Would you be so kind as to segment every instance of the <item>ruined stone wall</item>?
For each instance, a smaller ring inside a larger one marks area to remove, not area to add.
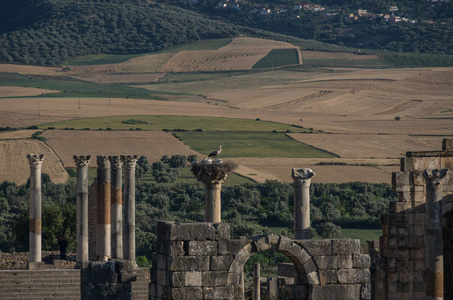
[[[248,239],[230,239],[228,223],[196,223],[178,224],[170,222],[158,222],[157,251],[154,257],[151,271],[150,300],[169,299],[243,299],[242,275],[244,265],[254,253],[270,249],[274,249],[287,255],[295,267],[297,274],[294,284],[289,287],[288,299],[347,299],[351,300],[370,299],[371,295],[370,275],[369,271],[370,261],[369,255],[360,253],[360,244],[358,240],[345,239],[325,240],[293,240],[286,237],[272,234]]]
[[[381,216],[382,234],[380,238],[380,254],[381,258],[378,262],[376,269],[376,300],[393,299],[426,299],[427,293],[427,248],[432,247],[442,247],[442,245],[430,245],[426,244],[427,228],[427,221],[431,217],[426,215],[426,181],[423,173],[428,169],[453,169],[453,152],[446,145],[444,140],[444,150],[434,152],[408,152],[401,162],[401,172],[394,172],[392,178],[393,190],[399,193],[399,200],[391,203],[387,214]],[[453,267],[453,229],[452,214],[447,212],[453,207],[453,176],[448,176],[444,181],[442,195],[443,218],[444,252],[445,259],[444,263],[446,275],[444,278],[450,282],[445,284],[446,287],[453,286],[451,279],[451,271]],[[452,299],[451,291],[445,290],[445,299]]]

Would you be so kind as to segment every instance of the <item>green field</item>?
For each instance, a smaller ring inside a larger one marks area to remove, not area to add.
[[[294,132],[311,132],[311,130],[280,123],[252,120],[223,118],[203,117],[181,116],[115,116],[111,117],[105,117],[69,120],[43,124],[39,125],[39,129],[46,129],[49,127],[54,127],[57,129],[63,129],[67,128],[82,129],[89,128],[95,130],[100,128],[105,129],[110,128],[113,130],[126,130],[139,128],[143,130],[179,130],[177,129],[188,130],[219,131],[243,131],[266,132],[270,132],[274,131],[283,132],[289,131]],[[148,124],[128,124],[122,123],[133,120],[144,122],[148,122]],[[217,136],[224,135],[218,132]]]
[[[290,158],[330,158],[337,157],[332,154],[293,140],[283,133],[261,132],[179,132],[175,134],[184,144],[188,145],[192,149],[201,153],[209,153],[213,149],[217,149],[221,144],[223,148],[222,157],[227,158],[243,157],[258,158],[277,158],[281,157]]]
[[[96,97],[103,98],[136,98],[145,99],[164,100],[156,95],[155,96],[153,91],[137,88],[133,88],[122,85],[114,84],[100,84],[78,80],[69,77],[30,75],[28,76],[9,73],[0,73],[0,86],[11,86],[30,87],[54,90],[60,92],[43,94],[42,96],[49,97]],[[176,93],[167,92],[171,95]],[[165,92],[160,92],[160,94],[165,94]]]
[[[303,64],[308,67],[316,67],[314,68],[324,67],[333,68],[333,67],[368,68],[387,68],[391,66],[385,62],[387,61],[378,58],[376,59],[349,59],[345,58],[337,59],[328,59],[330,58],[322,59],[308,59],[303,57]]]
[[[426,67],[449,67],[453,66],[453,55],[439,54],[413,53],[402,53],[383,51],[376,54],[378,55],[390,65],[397,68],[403,68]]]
[[[382,230],[380,229],[344,229],[342,228],[341,230],[343,238],[360,239],[361,243],[362,244],[366,244],[367,239],[368,240],[378,240],[381,235],[382,235]]]
[[[298,54],[296,49],[273,49],[264,57],[257,62],[251,69],[260,68],[273,68],[282,66],[299,64]]]

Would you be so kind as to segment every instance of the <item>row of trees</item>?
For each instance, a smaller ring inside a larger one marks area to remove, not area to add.
[[[293,218],[293,185],[274,181],[234,186],[225,186],[222,191],[222,220],[230,224],[232,236],[252,236],[272,232],[292,236]],[[388,184],[350,183],[348,184],[312,184],[311,195],[312,199],[311,214],[314,229],[320,236],[331,237],[338,230],[338,226],[354,228],[379,228],[378,216],[387,210],[389,201],[397,199]],[[193,184],[161,184],[148,181],[138,181],[136,187],[137,255],[145,255],[149,257],[155,249],[156,231],[156,220],[170,220],[180,222],[195,222],[204,220],[204,187],[201,183]],[[54,184],[44,174],[42,187],[43,199],[43,250],[57,250],[57,237],[64,234],[69,242],[69,251],[74,251],[76,246],[76,222],[75,183]],[[0,184],[0,251],[28,251],[29,197],[29,184],[20,186],[6,181]]]

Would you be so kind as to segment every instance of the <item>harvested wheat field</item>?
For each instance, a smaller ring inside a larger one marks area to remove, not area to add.
[[[118,65],[116,72],[187,72],[210,71],[220,71],[243,70],[251,69],[258,61],[269,53],[272,49],[296,49],[300,55],[300,51],[298,47],[285,42],[274,41],[255,38],[234,38],[232,42],[225,46],[216,50],[205,50],[183,51],[176,53],[167,53],[152,55],[146,55],[135,58]]]
[[[285,182],[293,182],[291,175],[292,168],[311,168],[316,174],[312,182],[327,183],[342,183],[354,181],[358,181],[374,183],[391,183],[391,172],[395,172],[399,170],[399,160],[359,160],[363,165],[318,165],[319,163],[326,162],[357,164],[356,160],[332,159],[294,159],[284,158],[280,159],[270,158],[258,159],[238,158],[231,160],[248,168],[248,173],[254,175],[260,175],[263,179],[266,174],[270,174],[269,179],[277,178],[279,180]],[[246,172],[241,174],[248,177]],[[391,166],[383,164],[388,162]],[[255,174],[250,170],[256,170]],[[374,166],[375,163],[381,165]]]
[[[42,172],[48,174],[54,183],[65,183],[69,177],[53,150],[43,143],[37,140],[0,140],[0,182],[6,180],[14,182],[18,184],[25,184],[30,174],[30,169],[28,161],[26,157],[27,154],[44,154],[44,159],[42,167]]]
[[[451,138],[451,136],[420,136],[398,135],[375,135],[353,134],[306,134],[290,133],[289,136],[296,140],[327,151],[335,154],[341,157],[348,158],[397,158],[405,156],[407,151],[432,151],[441,150],[442,138]]]
[[[39,130],[19,130],[17,131],[13,131],[1,132],[0,135],[0,140],[6,140],[25,139],[30,138],[34,133],[38,131]]]
[[[134,154],[147,157],[149,162],[159,161],[164,154],[170,156],[179,154],[187,156],[194,154],[201,155],[192,150],[168,133],[157,131],[86,131],[48,130],[42,135],[47,139],[46,143],[53,148],[61,159],[65,167],[75,167],[73,159],[73,155],[92,155],[91,166],[95,167],[96,163],[94,158],[98,155],[125,155]]]
[[[0,72],[3,73],[12,73],[25,74],[54,75],[64,75],[64,71],[60,68],[54,67],[50,67],[30,66],[26,65],[10,64],[0,64]]]
[[[58,91],[46,89],[36,88],[19,87],[13,86],[0,86],[0,97],[9,97],[30,96],[35,96],[47,93],[51,93],[58,92]]]

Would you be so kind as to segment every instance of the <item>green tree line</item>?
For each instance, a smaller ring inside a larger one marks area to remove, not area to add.
[[[232,237],[243,236],[250,237],[271,232],[292,237],[293,219],[293,204],[294,190],[292,185],[275,181],[234,186],[227,186],[222,189],[222,220],[230,224]],[[353,182],[345,184],[312,184],[311,193],[311,214],[313,231],[321,236],[331,237],[340,226],[347,228],[380,228],[378,221],[379,215],[387,211],[389,202],[396,199],[395,193],[391,191],[390,185]],[[138,181],[136,187],[136,231],[137,255],[150,257],[155,248],[156,220],[167,220],[179,222],[201,222],[204,218],[204,198],[205,190],[203,184],[159,183],[147,181]],[[57,238],[63,234],[69,242],[69,251],[76,251],[76,214],[75,183],[59,184],[52,183],[47,175],[43,174],[42,194],[43,208],[42,216],[43,222],[43,250],[57,250]],[[5,180],[0,186],[0,250],[4,252],[15,251],[28,251],[29,197],[29,183],[20,186]]]

